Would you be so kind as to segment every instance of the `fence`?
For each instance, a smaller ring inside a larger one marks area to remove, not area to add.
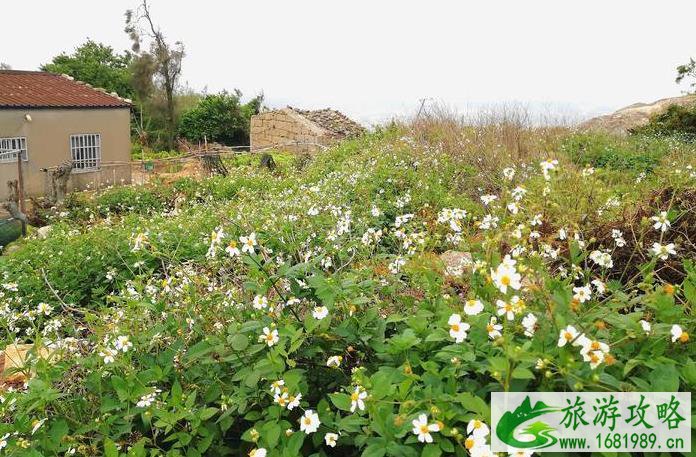
[[[26,221],[24,204],[26,200],[32,197],[46,196],[52,199],[58,199],[70,192],[80,190],[93,190],[97,191],[110,187],[129,184],[144,185],[156,180],[162,182],[171,182],[184,177],[201,178],[220,172],[227,173],[226,166],[233,159],[243,155],[257,155],[272,150],[298,151],[308,148],[315,151],[327,149],[327,145],[313,142],[296,141],[250,150],[250,146],[224,147],[217,145],[200,150],[192,150],[178,156],[168,158],[102,162],[96,170],[76,170],[69,161],[59,166],[40,168],[33,162],[25,160],[17,164],[17,158],[24,152],[20,149],[0,148],[0,158],[5,158],[7,163],[12,159],[18,166],[0,168],[0,201],[11,202],[0,207],[0,247],[17,238],[24,230],[22,220]],[[32,179],[23,179],[23,175],[32,177]],[[42,175],[43,179],[36,179],[37,175]]]

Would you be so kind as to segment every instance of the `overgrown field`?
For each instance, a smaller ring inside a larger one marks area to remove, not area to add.
[[[476,130],[439,122],[390,128],[338,146],[309,160],[282,160],[274,173],[242,162],[229,177],[73,195],[56,213],[49,238],[28,240],[15,252],[1,258],[0,348],[12,343],[34,343],[25,382],[5,383],[0,398],[0,455],[257,456],[488,456],[491,391],[693,391],[696,387],[696,349],[690,336],[696,324],[696,178],[694,146],[674,140],[649,138],[623,140],[553,129],[517,130],[492,125]]]

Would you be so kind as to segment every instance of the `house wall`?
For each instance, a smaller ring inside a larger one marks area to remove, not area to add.
[[[293,152],[313,152],[320,148],[310,143],[327,145],[331,140],[326,131],[293,111],[285,109],[275,111],[271,111],[252,116],[250,127],[251,150],[256,151],[267,148],[271,148]]]
[[[50,109],[0,110],[0,137],[26,137],[28,160],[23,162],[24,189],[26,197],[46,195],[50,193],[50,185],[48,175],[40,169],[59,165],[71,159],[70,148],[70,134],[101,134],[101,162],[123,162],[115,165],[105,164],[99,171],[73,173],[69,182],[69,189],[81,189],[117,183],[131,183],[130,158],[130,112],[128,108],[114,108],[112,109]],[[0,163],[0,201],[9,198],[8,181],[17,179],[17,167],[16,163]],[[25,114],[32,116],[30,123],[25,120]]]

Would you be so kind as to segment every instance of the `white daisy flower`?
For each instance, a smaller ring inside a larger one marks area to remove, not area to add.
[[[477,315],[483,311],[484,307],[483,303],[477,299],[470,299],[465,302],[464,309],[464,313],[467,315]]]
[[[440,426],[436,423],[428,424],[427,414],[420,414],[418,418],[412,421],[413,428],[412,432],[418,437],[418,441],[424,443],[433,443],[433,438],[430,432],[437,432],[440,430]]]
[[[670,331],[671,335],[671,341],[674,342],[678,341],[682,343],[687,343],[689,340],[689,334],[681,328],[682,327],[676,324],[672,326]]]
[[[269,327],[263,327],[263,334],[259,336],[259,341],[264,342],[270,347],[278,343],[279,339],[278,332],[276,329],[270,330]]]
[[[300,425],[300,430],[306,434],[310,434],[316,432],[318,428],[321,423],[318,415],[314,411],[310,409],[305,411],[304,415],[299,419]]]
[[[460,343],[464,341],[467,337],[467,332],[471,326],[467,323],[462,323],[460,314],[452,314],[448,320],[448,324],[450,328],[449,335],[454,339],[456,343]]]

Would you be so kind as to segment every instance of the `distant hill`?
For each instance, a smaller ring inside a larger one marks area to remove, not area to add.
[[[696,103],[696,95],[688,95],[684,96],[661,99],[652,103],[636,103],[620,109],[611,114],[599,116],[588,120],[580,124],[581,129],[606,131],[612,133],[623,135],[627,134],[629,130],[647,124],[652,115],[661,113],[671,105],[687,105]]]

